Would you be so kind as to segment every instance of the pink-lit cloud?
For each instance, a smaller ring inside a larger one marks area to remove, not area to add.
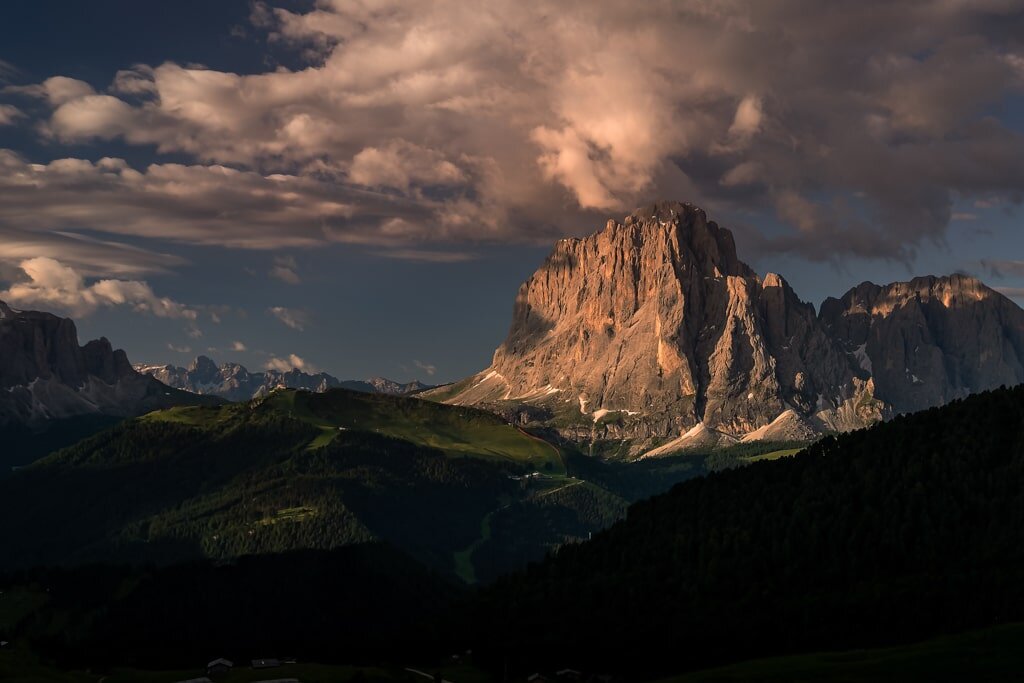
[[[645,3],[499,2],[320,2],[299,13],[264,2],[254,4],[253,25],[272,43],[299,49],[310,65],[244,75],[176,64],[124,65],[106,88],[58,75],[35,85],[5,88],[5,97],[35,98],[46,113],[32,124],[50,144],[91,144],[114,140],[184,156],[192,162],[134,168],[118,160],[63,159],[40,165],[10,154],[0,158],[0,225],[38,233],[74,227],[188,243],[250,248],[306,247],[330,241],[375,245],[397,255],[434,251],[430,244],[545,240],[600,225],[598,214],[621,211],[658,197],[689,199],[715,208],[771,211],[791,231],[756,245],[825,259],[840,254],[902,258],[920,242],[942,238],[956,197],[1019,196],[1024,187],[1024,136],[990,115],[993,106],[1024,90],[1024,12],[1017,1],[874,0],[853,4],[703,0]],[[837,199],[853,196],[865,206],[856,212]]]

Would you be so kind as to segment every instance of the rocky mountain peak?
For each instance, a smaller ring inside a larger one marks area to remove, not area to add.
[[[706,218],[705,211],[686,203],[662,202],[639,209],[585,239],[560,241],[543,265],[518,291],[509,335],[496,352],[491,367],[451,400],[470,403],[495,402],[545,403],[556,414],[573,413],[588,429],[614,415],[634,439],[675,437],[700,424],[727,435],[740,435],[768,424],[792,404],[830,425],[838,418],[840,408],[859,390],[846,357],[820,330],[813,307],[800,301],[778,275],[762,280],[738,258],[732,233]]]
[[[132,368],[124,351],[114,349],[107,338],[96,339],[80,347],[75,323],[70,319],[39,311],[17,311],[4,304],[0,308],[0,388],[7,390],[0,393],[0,426],[17,425],[36,427],[50,420],[93,414],[121,416],[135,415],[182,402],[182,396],[153,379],[138,373]]]
[[[452,403],[482,404],[519,419],[544,421],[573,439],[629,439],[640,448],[696,434],[722,434],[722,439],[860,427],[894,413],[938,404],[968,392],[1024,380],[1024,311],[970,276],[924,277],[884,286],[864,282],[839,299],[826,299],[820,310],[801,300],[782,276],[771,272],[760,278],[737,257],[732,233],[709,220],[703,210],[688,203],[661,202],[638,209],[586,238],[560,240],[542,266],[518,289],[509,335],[495,352],[491,366],[471,379],[435,394]]]
[[[961,274],[927,276],[881,286],[865,281],[838,299],[830,298],[822,304],[820,318],[826,330],[856,357],[863,370],[872,373],[877,397],[891,405],[895,412],[911,412],[941,404],[976,391],[1024,382],[1024,312],[1011,301],[973,277]]]
[[[198,381],[205,383],[212,381],[219,373],[220,369],[212,359],[204,355],[198,355],[187,368],[189,372],[195,374]]]

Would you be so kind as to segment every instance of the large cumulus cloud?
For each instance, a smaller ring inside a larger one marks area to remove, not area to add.
[[[73,227],[196,243],[262,248],[340,241],[379,245],[407,258],[433,243],[545,239],[598,226],[597,216],[661,197],[700,201],[716,212],[761,210],[785,226],[781,233],[751,236],[761,248],[789,250],[817,260],[844,254],[903,259],[924,240],[941,240],[958,199],[1019,198],[1024,187],[1024,136],[999,115],[999,105],[1024,93],[1024,3],[1018,0],[868,0],[861,2],[690,0],[651,2],[401,2],[320,0],[314,9],[298,14],[264,2],[255,5],[252,22],[274,44],[291,46],[310,60],[307,68],[242,75],[170,63],[125,67],[105,89],[57,75],[39,84],[6,89],[8,96],[44,103],[43,116],[10,118],[58,145],[123,141],[192,160],[133,169],[121,161],[67,159],[40,166],[10,153],[0,157],[0,226],[39,231]]]

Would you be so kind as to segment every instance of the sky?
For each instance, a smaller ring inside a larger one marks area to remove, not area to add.
[[[327,371],[344,379],[382,375],[401,380],[451,381],[481,370],[507,331],[515,292],[560,237],[586,235],[641,206],[663,198],[693,202],[735,233],[740,257],[761,273],[781,272],[801,297],[816,304],[863,281],[889,282],[926,274],[971,273],[1024,305],[1024,0],[864,0],[860,2],[687,0],[645,2],[394,2],[390,0],[46,1],[0,8],[0,298],[14,306],[74,316],[83,340],[105,335],[137,362],[186,364],[199,353],[249,366]]]

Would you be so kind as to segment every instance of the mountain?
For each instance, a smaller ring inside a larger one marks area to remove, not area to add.
[[[455,404],[485,406],[519,423],[556,430],[562,438],[597,444],[628,440],[634,457],[678,439],[678,448],[658,450],[665,454],[686,447],[688,433],[703,448],[711,436],[725,444],[737,439],[790,439],[859,428],[898,413],[934,406],[964,394],[1024,381],[1024,312],[1003,296],[968,277],[927,278],[881,287],[863,284],[839,300],[826,300],[819,315],[776,273],[760,277],[737,257],[733,235],[690,204],[663,202],[638,210],[585,239],[564,239],[517,293],[509,335],[495,352],[491,366],[474,377],[424,393],[426,397]]]
[[[218,396],[231,401],[243,401],[262,396],[277,388],[302,389],[315,392],[322,392],[334,388],[342,388],[370,393],[405,395],[415,393],[432,387],[417,381],[402,383],[378,377],[363,381],[355,380],[342,381],[326,373],[309,374],[296,369],[284,372],[272,370],[251,374],[243,365],[235,363],[225,363],[219,366],[210,358],[200,355],[186,368],[169,365],[135,365],[136,370],[153,377],[170,386],[197,394]]]
[[[826,437],[793,457],[750,465],[678,484],[671,492],[631,506],[627,518],[583,543],[566,545],[541,563],[483,589],[469,630],[477,636],[473,652],[487,655],[494,664],[526,670],[566,667],[617,671],[636,681],[691,668],[761,656],[888,645],[1024,619],[1024,386],[987,392],[851,433]],[[884,680],[905,680],[895,671]]]
[[[320,393],[282,388],[247,402],[172,408],[125,421],[10,474],[0,485],[0,572],[39,565],[80,565],[92,562],[169,563],[198,559],[228,560],[239,556],[301,550],[325,550],[366,542],[384,542],[445,573],[470,583],[486,581],[538,559],[563,543],[579,541],[620,519],[631,502],[662,492],[681,481],[719,469],[746,464],[776,447],[742,443],[731,450],[630,463],[608,463],[548,442],[487,411],[400,396],[335,389]]]
[[[6,444],[1,459],[6,471],[10,465],[25,463],[42,454],[121,419],[172,406],[212,402],[169,387],[153,378],[134,371],[123,350],[114,350],[106,337],[79,346],[75,322],[44,312],[15,310],[0,301],[0,432]]]
[[[832,337],[840,341],[874,379],[876,397],[900,413],[923,410],[981,390],[1024,382],[1024,312],[1010,300],[972,277],[957,274],[946,277],[920,277],[907,282],[881,286],[866,282],[850,290],[840,299],[827,299],[822,305],[820,318]]]
[[[439,570],[469,581],[488,579],[538,558],[561,543],[584,538],[621,517],[630,501],[705,471],[696,466],[656,477],[656,469],[640,469],[618,482],[608,467],[589,468],[587,478],[570,471],[572,455],[514,427],[489,412],[397,396],[335,389],[320,393],[280,389],[250,402],[162,410],[122,423],[13,473],[0,484],[0,571],[37,565],[71,565],[101,561],[170,563],[203,558],[218,559],[305,549],[326,549],[372,541],[385,541]]]

